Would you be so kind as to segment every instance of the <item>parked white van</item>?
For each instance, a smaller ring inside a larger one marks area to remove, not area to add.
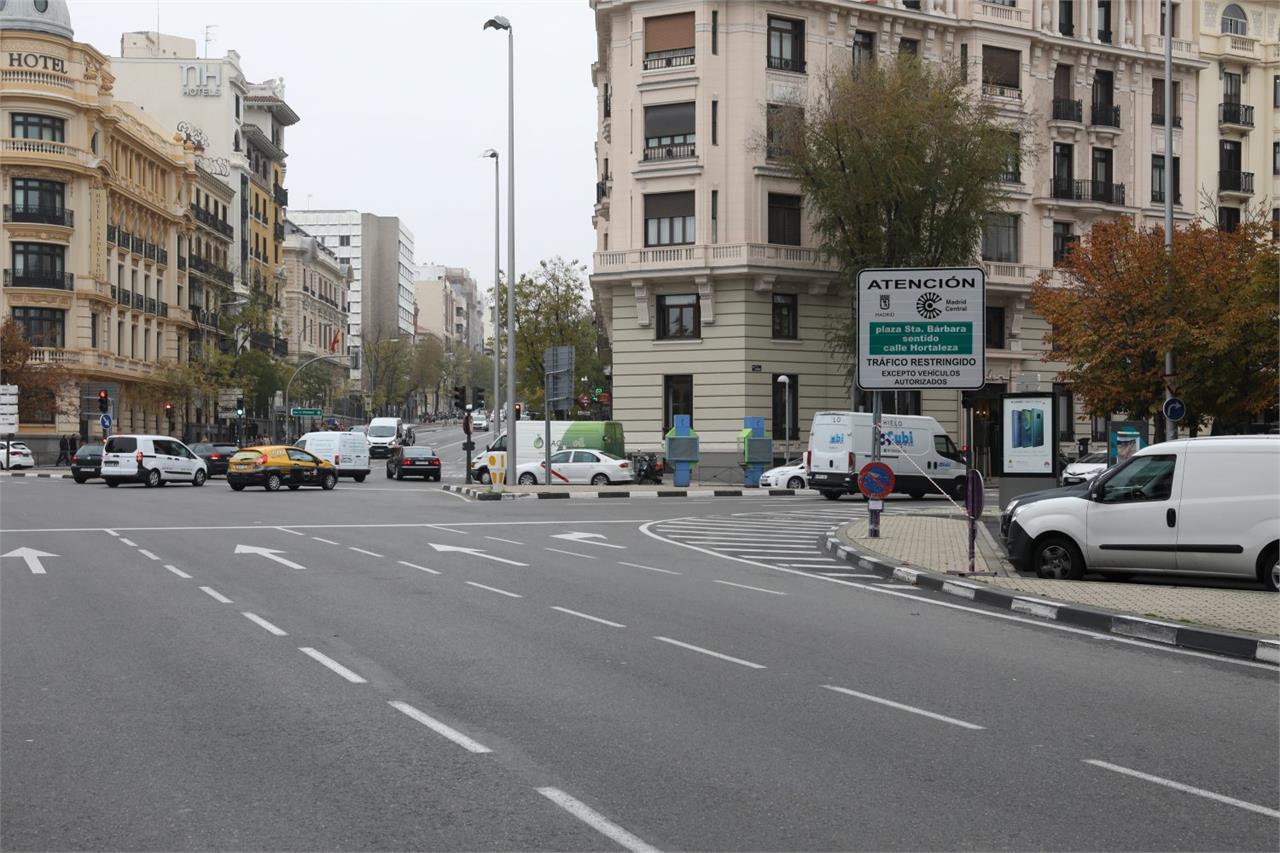
[[[331,431],[321,431],[303,434],[294,445],[330,462],[337,468],[338,477],[350,477],[357,482],[363,482],[370,472],[370,463],[369,442],[364,433]]]
[[[101,476],[109,487],[116,488],[123,482],[139,482],[148,487],[161,486],[169,482],[185,482],[197,487],[202,486],[207,478],[207,463],[180,441],[170,436],[121,434],[108,437],[104,447],[101,471]]]
[[[402,446],[404,435],[404,429],[402,419],[394,417],[376,417],[371,420],[367,432],[370,456],[376,458],[389,458],[397,447]]]
[[[938,491],[929,478],[954,497],[964,495],[965,464],[962,455],[946,432],[933,417],[884,415],[882,419],[881,460],[891,468],[895,477],[895,491],[919,498]],[[857,472],[872,460],[873,418],[871,413],[840,411],[823,411],[814,414],[805,461],[809,488],[817,489],[828,499],[835,500],[844,494],[858,494]]]
[[[1153,572],[1233,576],[1258,579],[1274,592],[1280,585],[1280,436],[1257,435],[1185,439],[1148,446],[1095,479],[1085,493],[1041,500],[1013,509],[1008,540],[1010,559],[1018,568],[1036,571],[1041,577],[1079,579],[1086,571]]]

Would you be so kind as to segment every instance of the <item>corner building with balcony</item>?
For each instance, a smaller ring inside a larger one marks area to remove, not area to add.
[[[193,323],[187,305],[188,283],[182,250],[195,226],[188,207],[198,178],[193,147],[155,125],[139,107],[115,99],[110,60],[92,47],[75,41],[64,1],[11,0],[0,8],[0,183],[4,196],[4,220],[0,235],[4,282],[0,315],[16,322],[34,348],[34,361],[66,368],[71,380],[57,399],[28,403],[18,434],[42,457],[57,446],[57,436],[75,432],[85,441],[101,435],[97,400],[99,389],[109,391],[116,431],[169,432],[160,401],[146,387],[167,363],[188,361]],[[179,411],[175,430],[185,427],[186,416]]]
[[[777,443],[789,419],[793,451],[803,450],[814,411],[870,407],[870,397],[849,388],[844,367],[828,348],[826,335],[850,313],[851,285],[817,250],[799,185],[769,153],[770,116],[816,97],[823,74],[858,63],[891,61],[901,52],[962,66],[974,91],[996,103],[1002,116],[1030,127],[1020,140],[1023,156],[1004,174],[1006,204],[991,215],[973,259],[988,275],[986,338],[987,388],[978,394],[973,435],[966,435],[959,392],[925,390],[885,393],[885,413],[934,415],[959,443],[973,443],[980,468],[999,474],[999,393],[1017,390],[1059,391],[1063,447],[1082,436],[1106,437],[1056,377],[1062,366],[1045,362],[1047,324],[1029,308],[1031,283],[1058,261],[1092,222],[1124,216],[1149,225],[1162,221],[1163,117],[1163,65],[1158,4],[1135,0],[918,0],[799,2],[752,0],[594,0],[599,58],[592,68],[598,112],[593,294],[613,349],[613,416],[624,423],[629,445],[654,450],[676,414],[689,414],[702,440],[704,468],[734,468],[743,416],[762,415]],[[1196,122],[1175,126],[1172,167],[1180,189],[1176,217],[1183,222],[1194,216]],[[1204,66],[1191,45],[1174,58],[1175,120],[1197,114],[1197,74]],[[1174,3],[1175,26],[1191,31],[1191,3]]]

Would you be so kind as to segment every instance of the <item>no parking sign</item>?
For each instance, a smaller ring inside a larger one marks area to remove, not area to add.
[[[858,480],[859,490],[870,500],[882,499],[893,491],[895,479],[892,469],[886,464],[882,462],[869,462],[859,471]]]

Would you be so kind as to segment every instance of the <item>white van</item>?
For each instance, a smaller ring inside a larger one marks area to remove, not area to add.
[[[340,477],[348,477],[362,483],[370,472],[370,444],[364,434],[355,432],[321,431],[304,434],[295,442],[296,446],[334,464]]]
[[[197,487],[204,485],[208,475],[206,462],[179,440],[170,436],[121,434],[108,437],[105,445],[102,459],[101,476],[109,487],[116,488],[123,482],[137,482],[149,487],[161,486],[168,482],[185,482]]]
[[[551,421],[550,426],[551,452],[580,449],[602,451],[625,459],[625,441],[622,423],[614,421]],[[521,421],[516,431],[518,448],[518,465],[542,462],[546,455],[546,421]],[[507,433],[504,429],[485,450],[477,453],[472,459],[472,479],[482,483],[492,483],[493,471],[507,469],[506,441]]]
[[[882,415],[881,460],[889,466],[895,475],[895,491],[919,498],[942,489],[956,498],[964,495],[965,466],[963,456],[935,418],[924,416]],[[857,472],[872,459],[873,417],[871,413],[839,411],[816,412],[811,426],[808,451],[805,456],[808,486],[819,491],[828,499],[835,500],[844,494],[858,494]]]
[[[1011,516],[1008,541],[1010,559],[1019,569],[1034,570],[1042,577],[1078,579],[1087,571],[1158,572],[1233,576],[1258,579],[1274,592],[1280,585],[1280,436],[1257,435],[1185,439],[1148,446],[1094,480],[1086,492],[1041,500],[1016,507]]]
[[[400,418],[392,417],[376,417],[371,420],[367,432],[369,447],[369,455],[374,458],[389,458],[403,442],[404,434],[403,422]]]

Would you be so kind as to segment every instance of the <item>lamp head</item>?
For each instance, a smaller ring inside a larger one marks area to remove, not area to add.
[[[499,155],[495,149],[486,149],[480,156],[483,158],[490,158],[497,159]]]
[[[511,25],[508,19],[502,16],[496,16],[486,21],[483,27],[484,29],[511,30]]]

